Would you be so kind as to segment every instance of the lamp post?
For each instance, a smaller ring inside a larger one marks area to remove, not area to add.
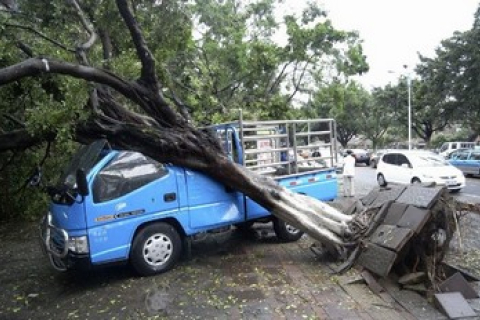
[[[411,150],[412,148],[411,135],[412,123],[411,104],[411,98],[412,100],[411,93],[411,75],[409,71],[407,73],[407,77],[408,97],[408,149]],[[404,68],[406,69],[409,67],[406,65],[404,65]]]

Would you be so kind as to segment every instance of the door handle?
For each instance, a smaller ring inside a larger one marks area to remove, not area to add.
[[[168,193],[164,194],[164,198],[163,196],[165,202],[171,202],[176,200],[176,193],[172,192],[173,193]]]

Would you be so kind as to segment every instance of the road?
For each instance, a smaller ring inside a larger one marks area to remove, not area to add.
[[[376,179],[376,170],[372,168],[361,165],[356,167],[356,171],[355,184],[357,191],[358,195],[361,196],[367,193],[373,188],[378,186]],[[456,194],[454,194],[454,197],[462,201],[473,203],[480,203],[480,179],[479,175],[474,177],[467,177],[466,187]]]

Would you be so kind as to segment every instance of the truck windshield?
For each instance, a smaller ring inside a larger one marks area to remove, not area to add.
[[[104,153],[102,153],[103,149],[109,145],[106,140],[98,140],[88,145],[84,145],[79,148],[68,165],[67,165],[60,178],[56,186],[66,186],[72,189],[76,187],[76,173],[78,169],[83,169],[86,175],[88,174],[95,164],[103,157]]]

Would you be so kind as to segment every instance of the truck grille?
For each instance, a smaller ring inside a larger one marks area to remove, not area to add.
[[[50,254],[59,258],[63,258],[67,255],[68,251],[68,233],[64,230],[54,226],[51,221],[52,219],[50,212],[41,224],[41,234],[42,246],[48,254]]]
[[[50,231],[50,241],[48,245],[49,245],[50,250],[54,252],[59,255],[60,255],[65,251],[68,246],[66,239],[65,239],[63,234],[59,229],[55,228],[51,228]]]

